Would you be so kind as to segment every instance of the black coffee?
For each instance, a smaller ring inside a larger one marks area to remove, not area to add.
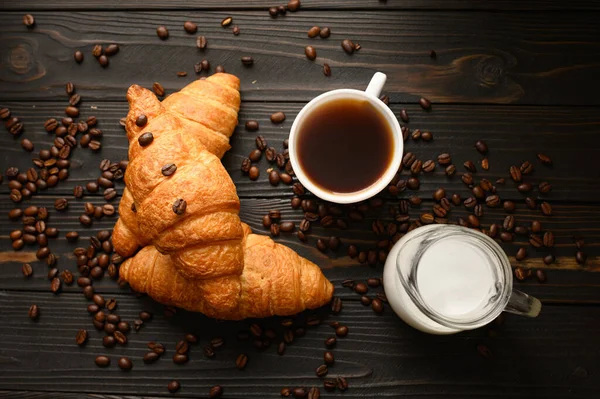
[[[352,99],[340,99],[327,102],[312,110],[305,118],[299,128],[296,140],[298,162],[310,180],[321,189],[339,193],[350,193],[359,191],[372,185],[384,174],[392,160],[394,152],[393,133],[384,116],[368,101]]]

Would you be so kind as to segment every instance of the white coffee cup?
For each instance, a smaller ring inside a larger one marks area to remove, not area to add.
[[[299,181],[312,193],[322,199],[330,202],[343,204],[360,202],[374,196],[384,189],[394,177],[400,166],[403,153],[403,139],[400,126],[396,117],[390,109],[380,100],[379,96],[387,78],[385,74],[377,71],[372,78],[366,90],[362,91],[353,89],[338,89],[321,94],[304,106],[295,119],[291,128],[289,139],[289,156],[295,174]],[[297,147],[296,142],[300,128],[304,119],[314,109],[330,101],[340,99],[349,99],[366,100],[377,109],[388,125],[392,133],[393,151],[392,160],[383,174],[371,185],[359,191],[348,193],[335,193],[319,187],[309,179],[298,161]]]

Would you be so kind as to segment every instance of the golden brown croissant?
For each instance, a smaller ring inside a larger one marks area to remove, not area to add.
[[[250,317],[265,317],[273,315],[289,315],[297,313],[307,308],[316,308],[328,302],[331,298],[333,287],[315,264],[299,256],[291,249],[276,243],[266,236],[251,234],[249,226],[242,224],[244,228],[244,267],[242,276],[228,276],[205,280],[190,280],[177,273],[169,256],[160,254],[154,246],[146,246],[134,257],[127,260],[121,265],[120,272],[121,277],[129,282],[134,290],[147,293],[159,302],[203,313],[211,317],[234,320]]]
[[[149,293],[156,300],[223,319],[235,319],[293,314],[304,309],[321,306],[331,298],[333,287],[316,266],[286,247],[276,244],[270,238],[250,234],[250,229],[239,220],[239,202],[234,185],[218,158],[229,148],[228,139],[237,124],[237,112],[239,107],[238,78],[227,74],[216,74],[205,80],[198,80],[161,102],[149,91],[134,85],[127,92],[130,107],[126,127],[130,143],[128,168],[125,176],[126,188],[119,209],[121,217],[114,228],[113,241],[116,251],[124,256],[131,256],[139,247],[152,243],[123,265],[121,275],[136,290]],[[142,113],[148,120],[147,125],[137,126],[136,121]],[[147,138],[150,132],[153,138],[149,144]],[[143,135],[146,140],[137,140]]]

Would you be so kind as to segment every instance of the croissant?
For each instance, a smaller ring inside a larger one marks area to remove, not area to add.
[[[265,317],[275,315],[289,315],[297,313],[307,308],[316,308],[330,301],[333,290],[331,283],[324,277],[318,266],[299,256],[291,249],[275,242],[266,236],[251,234],[249,226],[242,224],[244,231],[244,269],[241,277],[236,275],[204,280],[191,280],[176,272],[169,256],[160,254],[154,246],[146,246],[134,257],[126,260],[120,267],[120,276],[128,281],[134,290],[147,293],[159,302],[199,312],[211,317],[234,320],[250,317]]]
[[[122,265],[121,276],[137,291],[146,292],[156,300],[223,319],[235,319],[294,314],[304,309],[321,306],[331,298],[333,287],[316,265],[300,257],[289,248],[276,244],[268,238],[251,234],[249,227],[241,223],[238,215],[240,206],[235,187],[219,158],[229,147],[228,140],[236,125],[239,106],[239,81],[234,75],[216,74],[207,79],[196,81],[161,102],[151,92],[136,85],[130,87],[127,94],[130,108],[126,123],[130,160],[125,176],[126,189],[119,208],[120,216],[113,235],[114,249],[123,256],[130,256],[140,247],[144,247],[137,255]],[[147,124],[139,127],[136,122],[141,114],[147,117]],[[153,140],[147,140],[150,132]]]

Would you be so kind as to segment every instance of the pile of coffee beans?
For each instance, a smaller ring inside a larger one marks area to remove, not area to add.
[[[266,160],[272,165],[277,166],[278,170],[273,167],[267,169],[270,185],[277,186],[280,182],[288,185],[292,184],[294,173],[289,157],[288,143],[287,139],[283,141],[283,149],[279,152],[273,147],[269,146],[266,139],[261,134],[255,137],[256,148],[248,156],[242,160],[241,167],[242,172],[248,175],[251,180],[257,180],[260,175],[260,170],[256,164],[262,157],[264,152]],[[286,116],[283,112],[275,112],[270,117],[271,122],[275,124],[280,124],[285,120]],[[248,120],[245,125],[246,130],[253,132],[259,130],[259,123],[255,120]]]

